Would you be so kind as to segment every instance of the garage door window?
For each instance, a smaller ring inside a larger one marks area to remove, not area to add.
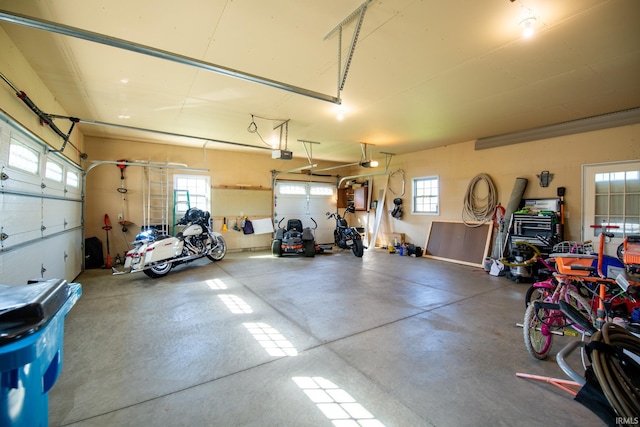
[[[335,186],[327,185],[326,186],[322,185],[315,185],[310,188],[310,195],[313,196],[333,196],[335,191]]]
[[[69,187],[77,188],[79,185],[79,177],[77,173],[73,171],[67,171],[66,178],[66,185],[71,186]]]
[[[282,195],[307,195],[306,185],[302,184],[288,183],[284,184],[278,184],[278,193]]]
[[[57,163],[47,159],[45,171],[45,177],[53,181],[61,183],[63,178],[63,169],[61,165]]]
[[[15,139],[11,139],[9,150],[9,158],[8,165],[32,173],[37,174],[39,169],[39,156],[37,151],[26,146],[20,143]]]

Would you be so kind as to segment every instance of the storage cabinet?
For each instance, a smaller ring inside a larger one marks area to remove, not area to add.
[[[363,187],[350,188],[352,187],[338,189],[337,198],[337,208],[345,208],[352,204],[354,205],[356,211],[362,211],[367,210],[368,190],[368,186],[361,186]]]
[[[352,188],[342,188],[338,189],[337,200],[337,208],[341,208],[343,209],[348,207],[349,205],[354,203],[354,193]]]
[[[367,210],[368,190],[368,186],[363,186],[354,189],[354,203],[356,211],[363,211]]]
[[[511,247],[514,247],[516,241],[525,241],[538,247],[542,252],[549,253],[552,249],[553,245],[562,239],[562,238],[556,215],[541,215],[519,214],[514,214],[511,224],[510,233],[510,239]]]

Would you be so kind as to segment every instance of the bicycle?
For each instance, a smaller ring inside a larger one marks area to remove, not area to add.
[[[539,280],[533,283],[527,290],[525,294],[525,309],[533,300],[542,300],[552,294],[558,282],[552,274],[557,272],[554,258],[544,258],[537,247],[530,243],[522,241],[515,242],[516,246],[527,247],[527,251],[533,254],[529,259],[523,261],[521,265],[539,263],[543,267],[538,271],[544,271],[548,274],[543,280]],[[591,240],[583,242],[567,241],[561,242],[553,246],[552,253],[556,256],[563,253],[572,254],[593,254],[593,248]],[[584,297],[588,297],[583,292],[578,288],[578,293]]]
[[[556,265],[550,278],[543,282],[537,282],[527,292],[526,301],[531,301],[526,308],[523,323],[523,330],[525,347],[530,355],[541,360],[546,359],[551,349],[554,335],[566,335],[568,331],[572,330],[583,336],[589,325],[575,319],[586,318],[591,325],[595,323],[592,303],[581,294],[582,284],[581,277],[591,273],[585,269],[575,270],[574,266],[590,266],[595,263],[601,265],[603,242],[598,256],[586,252],[593,252],[589,242],[585,242],[579,246],[577,242],[567,253],[552,253],[550,258],[555,260]],[[575,310],[574,320],[567,316],[561,308]],[[545,266],[551,267],[545,260]],[[565,248],[561,245],[558,249]]]
[[[616,314],[615,302],[625,305],[627,316],[630,312],[629,305],[636,308],[640,305],[633,296],[640,295],[638,283],[630,282],[623,272],[614,279],[607,277],[603,270],[603,259],[604,239],[614,235],[606,231],[607,226],[603,226],[596,265],[593,265],[593,257],[564,255],[556,258],[558,272],[554,276],[559,282],[558,287],[564,287],[569,283],[575,283],[590,291],[594,295],[589,308],[597,307],[597,318],[594,323],[593,314],[587,314],[588,310],[580,310],[561,299],[549,309],[561,311],[566,322],[571,322],[574,328],[582,329],[582,339],[570,342],[558,352],[556,357],[558,365],[573,381],[521,373],[515,373],[520,377],[543,381],[552,384],[576,396],[589,386],[588,391],[578,400],[594,411],[606,422],[619,424],[621,419],[635,419],[640,412],[638,374],[640,370],[640,339],[637,335],[640,329],[631,332],[616,319],[611,317]],[[590,366],[582,358],[583,366],[588,373],[584,378],[572,369],[565,359],[578,347],[589,355]],[[601,409],[597,411],[587,403],[596,403],[592,397],[586,398],[594,393],[601,393],[611,408],[596,404]],[[638,265],[640,252],[634,247],[625,261],[628,274],[630,265]],[[544,308],[544,302],[534,301],[527,310],[537,306]]]
[[[603,312],[598,313],[597,327],[593,325],[593,321],[561,300],[558,307],[565,316],[583,329],[582,339],[569,342],[556,355],[557,364],[571,380],[567,380],[522,373],[515,373],[518,377],[547,382],[564,390],[575,396],[577,400],[592,410],[604,421],[610,424],[614,421],[618,424],[620,419],[628,418],[635,419],[640,412],[639,390],[640,354],[640,329],[635,329],[633,333],[625,327],[613,321]],[[578,346],[582,353],[582,364],[585,372],[582,376],[572,368],[566,360]],[[624,276],[620,275],[614,281],[624,294],[634,289]],[[600,284],[600,289],[606,284],[611,289],[611,278]],[[603,399],[596,396],[601,394],[610,406],[602,405]],[[589,363],[585,362],[585,353],[588,357]],[[615,292],[619,296],[621,292]]]
[[[617,317],[625,319],[631,317],[632,310],[640,304],[635,299],[638,287],[629,288],[629,282],[624,276],[627,266],[616,258],[604,255],[605,239],[613,237],[613,233],[606,230],[610,228],[619,228],[615,225],[604,225],[590,227],[603,229],[600,235],[597,262],[592,262],[587,258],[567,256],[557,258],[556,263],[562,270],[562,274],[556,277],[574,281],[580,288],[590,292],[593,310],[597,310],[597,317],[596,326],[601,327],[605,322],[610,321]]]
[[[568,331],[572,330],[579,334],[584,334],[585,330],[584,325],[571,321],[563,312],[560,307],[561,303],[574,308],[579,313],[587,319],[593,319],[594,315],[590,303],[578,293],[577,289],[569,280],[559,280],[552,293],[541,300],[535,300],[526,308],[523,323],[523,330],[525,347],[532,357],[542,360],[547,358],[552,346],[554,335],[569,335]]]
[[[556,263],[556,271],[552,276],[557,284],[551,293],[551,283],[541,291],[542,299],[533,302],[526,308],[523,324],[525,346],[530,354],[537,359],[544,359],[549,355],[554,334],[564,335],[568,326],[578,333],[584,336],[590,325],[600,327],[607,321],[613,319],[614,307],[619,310],[624,306],[627,315],[639,304],[631,297],[625,294],[626,289],[620,289],[615,279],[606,276],[608,267],[605,262],[604,249],[605,238],[614,235],[605,230],[610,227],[602,224],[603,230],[600,236],[598,255],[580,254],[551,254]],[[591,294],[590,302],[579,292],[584,289]],[[597,317],[594,316],[595,309]]]

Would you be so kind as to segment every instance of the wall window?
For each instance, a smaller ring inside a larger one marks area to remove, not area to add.
[[[640,170],[626,170],[613,172],[595,173],[595,213],[593,222],[595,225],[605,223],[619,227],[607,230],[620,238],[630,234],[636,234],[640,232]],[[600,233],[602,229],[596,229],[596,236]]]
[[[12,138],[9,147],[9,156],[8,165],[32,173],[37,174],[39,170],[39,155],[37,151],[24,145]]]
[[[188,192],[188,200],[190,207],[194,207],[208,212],[211,211],[210,198],[210,179],[208,176],[188,175],[182,175],[176,174],[174,177],[174,191],[185,190]],[[175,196],[180,200],[175,200],[176,210],[177,214],[186,212],[186,194],[179,192]]]
[[[430,177],[413,178],[413,204],[412,209],[413,213],[439,214],[439,177],[434,176]]]
[[[63,178],[63,169],[61,165],[57,163],[47,159],[45,169],[45,177],[53,181],[62,183]]]

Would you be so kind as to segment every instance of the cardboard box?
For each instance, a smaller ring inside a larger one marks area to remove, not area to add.
[[[406,243],[405,238],[405,234],[403,233],[389,233],[388,236],[387,241],[388,239],[388,244],[394,246],[397,244],[402,245]]]

